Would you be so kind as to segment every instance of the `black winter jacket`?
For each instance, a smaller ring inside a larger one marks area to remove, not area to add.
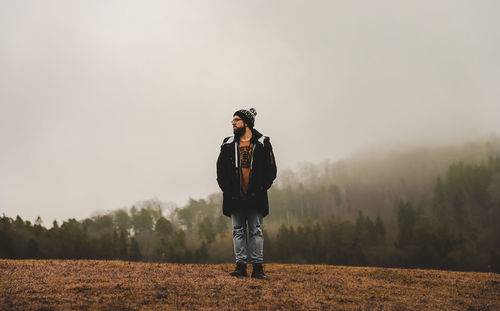
[[[241,200],[240,191],[240,179],[241,169],[239,163],[239,142],[236,142],[234,136],[224,138],[223,142],[217,162],[217,181],[223,193],[223,214],[230,217],[232,211],[234,211],[245,206],[253,206],[265,216],[269,214],[269,207],[267,191],[271,186],[276,177],[277,169],[273,152],[269,137],[263,135],[253,128],[251,141],[253,148],[251,163],[251,170],[246,202]]]

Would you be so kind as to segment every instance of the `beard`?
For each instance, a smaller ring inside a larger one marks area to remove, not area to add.
[[[239,138],[240,137],[245,133],[246,129],[245,127],[238,127],[235,129],[233,129],[233,133],[235,134],[235,138]]]

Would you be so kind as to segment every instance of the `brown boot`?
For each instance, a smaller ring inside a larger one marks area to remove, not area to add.
[[[263,270],[263,265],[261,264],[253,264],[253,269],[251,277],[254,278],[266,280],[270,280],[269,279],[265,274]]]
[[[229,273],[231,276],[240,277],[247,277],[247,268],[245,263],[236,263],[236,267],[234,271]]]

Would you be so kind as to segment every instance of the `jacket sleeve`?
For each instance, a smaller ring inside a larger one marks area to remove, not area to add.
[[[224,175],[225,159],[224,150],[222,145],[221,148],[217,161],[216,165],[217,171],[217,181],[219,186],[222,191],[223,193],[225,189],[225,180]]]
[[[277,168],[273,150],[269,138],[266,138],[264,146],[265,152],[264,162],[265,170],[265,179],[264,188],[267,190],[271,187],[276,177],[277,173]]]

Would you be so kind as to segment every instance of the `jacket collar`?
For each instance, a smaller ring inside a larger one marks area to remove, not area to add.
[[[255,145],[256,143],[260,143],[264,146],[264,142],[265,136],[255,129],[252,129],[252,137],[250,141]],[[225,139],[225,140],[223,144],[229,144],[236,143],[236,138],[234,135]]]
[[[251,142],[255,144],[255,143],[259,141],[259,139],[263,136],[260,132],[255,129],[252,129],[252,135]]]

